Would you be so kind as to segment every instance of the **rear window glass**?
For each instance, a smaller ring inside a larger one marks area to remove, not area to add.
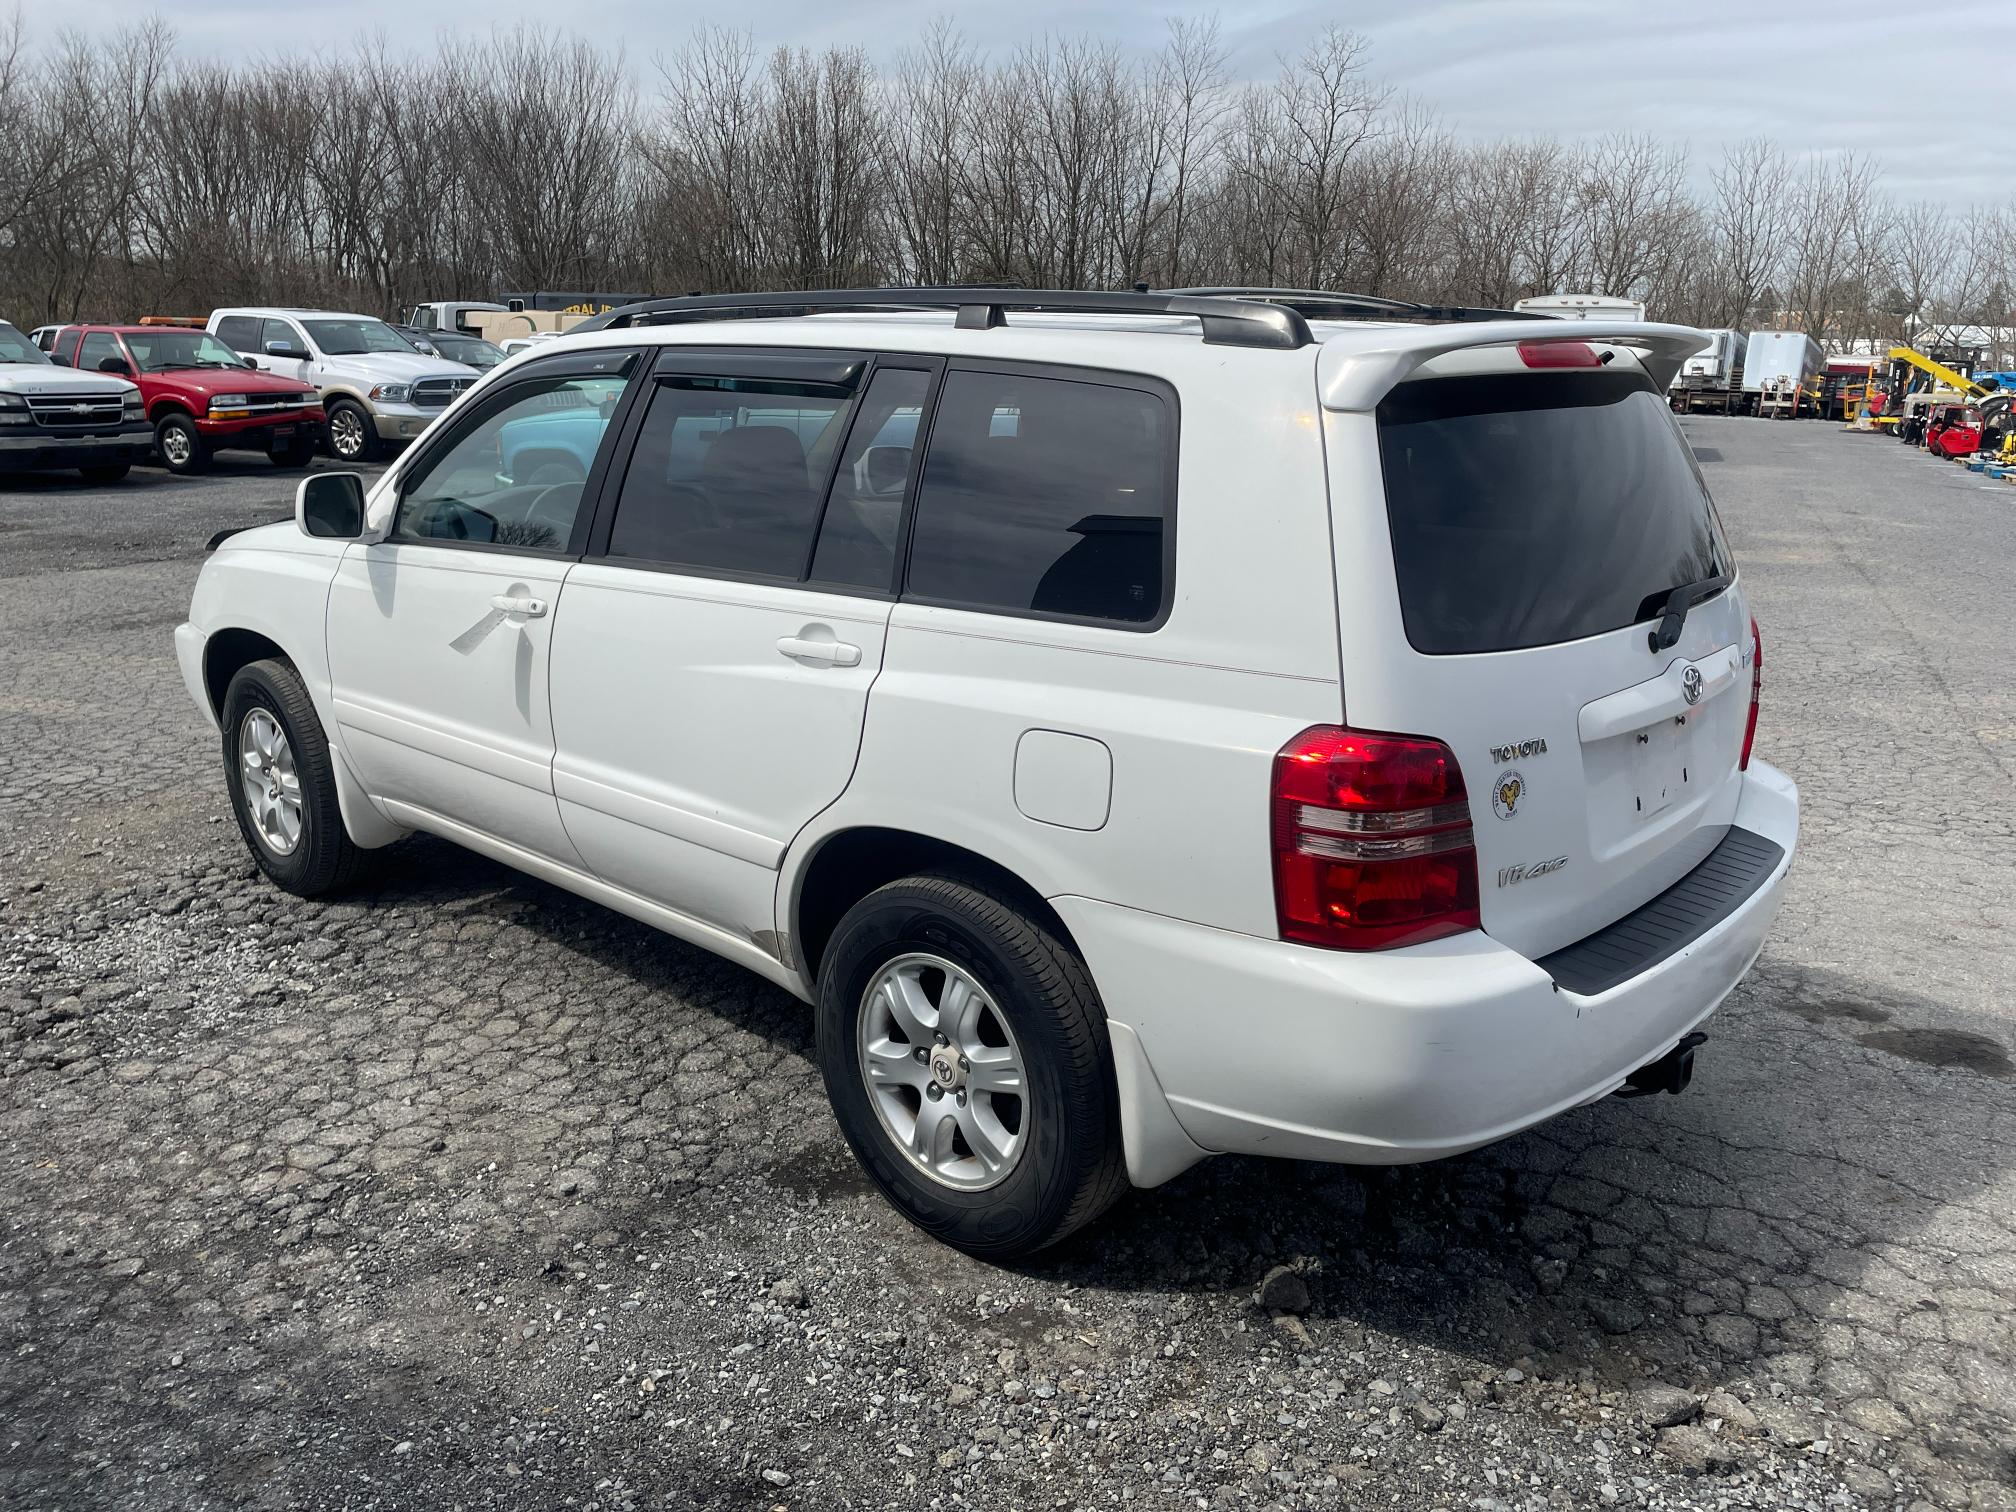
[[[1398,386],[1378,410],[1381,455],[1405,630],[1413,648],[1428,654],[1486,653],[1553,644],[1609,632],[1657,616],[1670,590],[1734,570],[1705,483],[1662,397],[1635,371],[1534,375],[1514,374],[1422,380]]]
[[[1158,618],[1165,598],[1164,567],[1173,498],[1174,416],[1159,395],[1138,389],[1012,373],[955,371],[947,376],[931,432],[916,507],[907,584],[909,595],[929,601],[985,611],[1058,616],[1140,625]]]

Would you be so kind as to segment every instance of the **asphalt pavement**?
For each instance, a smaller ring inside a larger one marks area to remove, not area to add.
[[[1764,633],[1762,752],[1801,782],[1805,832],[1782,916],[1755,972],[1716,1018],[1686,1095],[1598,1104],[1469,1158],[1385,1173],[1221,1158],[1124,1204],[1060,1252],[1010,1270],[979,1264],[921,1238],[865,1187],[825,1109],[804,1009],[758,979],[630,921],[432,839],[403,842],[356,896],[305,905],[256,880],[225,803],[218,742],[186,699],[169,642],[212,532],[289,513],[293,479],[250,457],[193,481],[146,469],[107,489],[54,478],[0,483],[0,1504],[12,1509],[1247,1507],[2016,1509],[2016,1005],[2016,701],[2008,585],[2016,575],[2016,489],[1833,425],[1697,417],[1683,422],[1717,496]]]

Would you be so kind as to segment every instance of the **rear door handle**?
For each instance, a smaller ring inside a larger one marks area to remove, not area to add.
[[[537,618],[545,616],[549,607],[545,600],[530,596],[499,594],[491,598],[492,607],[507,615],[525,618]]]
[[[863,656],[859,646],[833,640],[814,640],[788,635],[777,642],[778,651],[787,657],[801,662],[825,666],[852,667],[860,665]]]

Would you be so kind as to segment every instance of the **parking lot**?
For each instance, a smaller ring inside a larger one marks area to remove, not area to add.
[[[293,479],[238,456],[201,481],[144,469],[109,489],[51,477],[0,484],[0,1503],[10,1508],[1480,1507],[2016,1507],[2016,700],[2008,585],[2016,578],[2016,490],[1832,424],[1688,419],[1764,628],[1763,754],[1802,783],[1805,831],[1783,916],[1755,971],[1715,1020],[1687,1095],[1602,1103],[1466,1159],[1387,1173],[1221,1159],[1131,1199],[1059,1253],[1010,1271],[924,1241],[866,1188],[825,1109],[804,1009],[760,980],[605,910],[425,837],[397,846],[362,894],[306,905],[256,880],[225,801],[216,742],[186,698],[169,643],[211,533],[287,513]]]

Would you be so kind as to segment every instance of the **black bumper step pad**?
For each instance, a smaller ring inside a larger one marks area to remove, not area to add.
[[[1767,881],[1785,855],[1783,847],[1749,830],[1732,827],[1719,845],[1699,865],[1669,889],[1612,924],[1535,962],[1561,989],[1586,996],[1602,993],[1678,953],[1742,906]]]

